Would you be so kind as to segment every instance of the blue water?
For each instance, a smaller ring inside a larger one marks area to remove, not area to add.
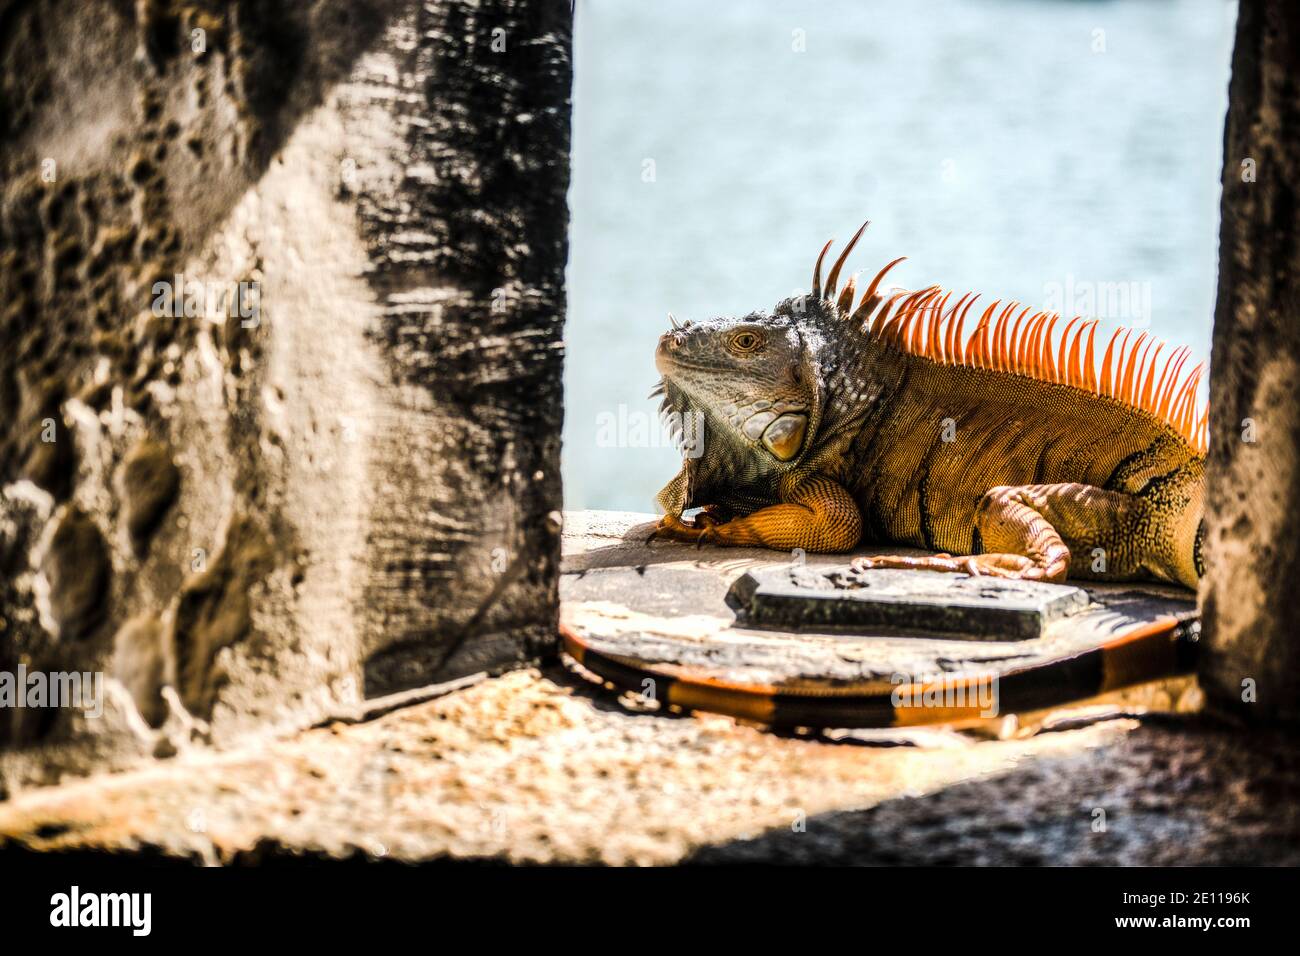
[[[1219,185],[1235,3],[1224,0],[912,0],[908,2],[580,0],[577,13],[564,475],[566,507],[652,510],[654,493],[676,472],[680,458],[658,435],[648,391],[657,379],[651,354],[670,311],[680,318],[746,313],[808,288],[816,250],[832,235],[843,241],[865,218],[873,222],[849,265],[870,274],[898,254],[911,257],[890,278],[907,288],[936,283],[1074,312],[1087,310],[1124,325],[1138,324],[1207,358],[1216,282]]]

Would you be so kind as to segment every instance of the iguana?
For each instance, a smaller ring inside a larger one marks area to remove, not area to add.
[[[1195,588],[1203,570],[1203,491],[1208,412],[1196,413],[1201,364],[1182,376],[1189,350],[1177,349],[1160,365],[1163,344],[1122,329],[1111,335],[1097,371],[1096,321],[1073,317],[1056,335],[1061,316],[996,300],[964,331],[979,298],[970,292],[956,299],[936,287],[883,293],[880,283],[905,256],[885,264],[857,302],[854,277],[836,294],[841,270],[867,224],[843,248],[823,284],[822,267],[830,241],[816,258],[811,295],[783,300],[771,312],[673,325],[656,350],[664,412],[692,454],[658,497],[665,513],[653,537],[717,544],[843,553],[863,542],[904,544],[940,553],[928,557],[888,556],[857,558],[854,568],[908,568],[1053,581],[1069,576],[1117,581],[1151,579]],[[718,680],[600,650],[569,627],[561,627],[567,653],[603,679],[639,692],[651,680],[658,700],[687,709],[711,710],[774,725],[851,727],[979,720],[979,707],[926,708],[898,701],[982,697],[996,680],[1002,712],[1032,710],[1191,670],[1198,629],[1194,615],[1141,624],[1090,650],[992,677],[958,674],[901,689],[888,683],[757,685]]]
[[[883,294],[880,283],[904,256],[881,268],[855,306],[855,279],[836,292],[843,265],[866,227],[864,222],[821,281],[828,241],[815,262],[811,295],[785,299],[769,313],[678,324],[660,338],[656,353],[664,411],[685,428],[702,423],[702,454],[690,458],[658,497],[665,514],[654,536],[686,541],[824,552],[847,552],[862,542],[903,544],[940,553],[929,557],[888,556],[857,559],[855,567],[915,568],[1051,581],[1070,577],[1173,582],[1194,589],[1202,572],[1203,500],[1207,413],[1196,414],[1201,364],[1181,376],[1189,350],[1175,349],[1161,365],[1162,343],[1124,329],[1112,334],[1096,371],[1096,321],[1061,316],[998,300],[974,314],[978,295],[956,297],[935,287]],[[704,508],[692,521],[681,514],[692,506]]]

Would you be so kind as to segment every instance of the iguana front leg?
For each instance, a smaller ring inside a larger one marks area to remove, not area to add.
[[[862,528],[860,512],[851,495],[837,482],[820,475],[802,480],[784,495],[785,501],[727,521],[719,521],[706,510],[691,523],[670,512],[663,517],[653,537],[730,546],[760,546],[780,550],[800,549],[819,552],[839,552],[851,550],[858,542]]]
[[[855,570],[874,568],[905,568],[1033,580],[1064,581],[1071,570],[1071,548],[1104,547],[1124,539],[1123,532],[1134,510],[1132,497],[1081,483],[995,487],[983,496],[976,509],[975,523],[983,549],[982,553],[955,557],[946,553],[929,557],[912,557],[892,555],[858,558],[852,563]],[[1109,575],[1121,580],[1136,568],[1123,567],[1124,554],[1113,554]],[[1075,571],[1086,571],[1086,563]]]

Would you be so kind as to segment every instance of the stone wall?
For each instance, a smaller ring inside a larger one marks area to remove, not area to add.
[[[104,715],[89,718],[76,708],[0,708],[0,794],[70,772],[116,767],[202,743],[225,745],[310,724],[369,697],[537,659],[553,642],[559,541],[563,273],[566,257],[571,8],[551,0],[317,0],[313,2],[14,2],[0,5],[0,671],[103,673]]]
[[[1206,649],[1200,679],[1214,707],[1253,720],[1300,720],[1300,604],[1294,599],[1300,567],[1300,140],[1295,133],[1300,124],[1300,7],[1288,0],[1243,0],[1239,14],[1225,143],[1219,282],[1212,355],[1209,486],[1206,537],[1207,573],[1200,592]]]

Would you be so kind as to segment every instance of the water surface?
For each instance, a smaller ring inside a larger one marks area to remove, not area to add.
[[[890,276],[904,286],[941,285],[1138,324],[1207,358],[1216,282],[1219,185],[1235,3],[1224,0],[912,0],[908,2],[579,0],[576,26],[574,138],[564,465],[566,507],[652,510],[654,493],[676,472],[680,456],[660,437],[648,391],[657,379],[651,354],[669,311],[686,318],[746,313],[808,288],[815,254],[827,237],[847,238],[865,218],[873,222],[849,265],[871,273],[898,254],[911,257]]]

